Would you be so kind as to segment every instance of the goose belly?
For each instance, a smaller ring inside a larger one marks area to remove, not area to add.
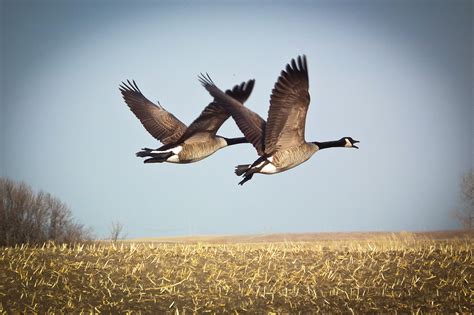
[[[186,144],[182,144],[182,150],[176,155],[169,158],[167,162],[176,163],[191,163],[199,161],[211,155],[221,148],[223,147],[219,142],[215,141],[211,142]]]
[[[306,144],[285,150],[277,151],[273,156],[272,163],[276,168],[280,172],[290,169],[299,165],[303,163],[309,159],[317,150],[317,146],[312,144]]]

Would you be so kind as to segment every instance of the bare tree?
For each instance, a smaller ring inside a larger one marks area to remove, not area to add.
[[[38,244],[50,240],[63,243],[71,243],[91,239],[91,232],[73,221],[72,214],[68,206],[61,201],[50,194],[41,191],[35,194],[31,188],[24,183],[18,183],[6,178],[0,178],[0,246],[10,246],[23,243]]]
[[[462,210],[456,210],[455,213],[456,218],[459,220],[465,229],[474,229],[473,223],[474,213],[474,169],[472,169],[464,175],[461,181],[461,197],[463,204]]]
[[[125,237],[122,235],[123,229],[123,224],[117,221],[113,221],[115,222],[112,222],[110,227],[109,230],[110,231],[109,238],[112,242],[116,242],[119,239]]]

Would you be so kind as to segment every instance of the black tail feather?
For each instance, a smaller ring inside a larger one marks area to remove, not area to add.
[[[237,176],[241,176],[242,175],[249,169],[250,165],[251,164],[247,164],[243,165],[237,165],[235,168],[235,173]]]
[[[144,163],[159,163],[164,162],[170,157],[174,155],[174,153],[172,152],[158,152],[146,148],[136,153],[137,158],[138,157],[152,157],[150,158],[145,160]]]
[[[144,163],[148,164],[149,163],[162,163],[166,161],[166,159],[151,157],[153,158],[149,158],[145,160],[144,159]]]
[[[145,157],[150,156],[149,153],[154,150],[147,148],[143,148],[141,151],[137,152],[136,151],[136,156],[139,157]]]

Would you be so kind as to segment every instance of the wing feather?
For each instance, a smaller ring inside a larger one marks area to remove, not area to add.
[[[126,103],[130,109],[141,122],[147,131],[155,138],[165,144],[172,144],[182,136],[186,129],[186,125],[179,120],[172,114],[166,111],[161,105],[157,105],[147,99],[142,93],[135,82],[127,80],[127,82],[122,82],[119,88]]]
[[[201,113],[189,126],[179,141],[180,142],[191,141],[195,138],[211,137],[215,136],[218,130],[229,117],[230,115],[223,105],[214,101],[207,105]],[[249,98],[254,86],[255,80],[250,80],[246,82],[243,82],[239,85],[235,85],[232,89],[225,92],[228,95],[243,103]]]
[[[304,136],[306,116],[310,101],[307,65],[306,57],[303,55],[291,61],[281,73],[272,91],[265,134],[265,154],[272,154],[277,150],[291,147],[301,144],[305,142]]]
[[[207,75],[207,77],[201,74],[199,80],[209,93],[214,97],[214,101],[222,105],[230,114],[245,137],[256,149],[259,155],[264,155],[264,144],[263,142],[265,130],[265,120],[256,113],[245,107],[242,103],[231,96],[223,92],[215,85],[211,78]]]

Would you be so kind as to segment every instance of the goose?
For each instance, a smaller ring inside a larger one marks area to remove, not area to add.
[[[136,153],[136,157],[148,157],[143,163],[160,163],[165,162],[183,164],[196,162],[209,156],[224,147],[242,143],[248,143],[245,137],[233,138],[227,138],[216,135],[217,131],[230,115],[222,105],[212,102],[204,108],[201,113],[188,127],[173,115],[164,109],[159,102],[155,104],[146,98],[142,93],[135,82],[126,81],[121,84],[119,88],[125,102],[130,109],[141,122],[145,129],[155,138],[164,144],[157,149],[144,148]],[[232,90],[227,90],[225,93],[242,103],[248,99],[254,87],[255,80],[250,80],[235,86]]]
[[[323,142],[306,142],[305,137],[305,120],[310,101],[308,78],[308,69],[305,55],[291,61],[281,73],[272,91],[267,121],[251,110],[243,106],[241,102],[222,92],[214,83],[208,74],[199,76],[199,80],[209,93],[214,97],[214,101],[224,105],[232,116],[240,130],[255,148],[260,157],[251,164],[238,165],[235,169],[235,174],[244,178],[238,183],[242,185],[251,179],[254,174],[274,174],[286,171],[306,161],[315,153],[320,150],[335,147],[358,148],[359,141],[355,140],[351,137],[344,137],[338,140]]]

